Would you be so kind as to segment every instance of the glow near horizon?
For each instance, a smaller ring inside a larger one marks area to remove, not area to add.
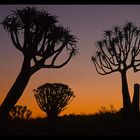
[[[119,109],[122,105],[121,84],[120,77],[119,73],[114,73],[109,75],[103,76],[97,74],[91,61],[91,57],[94,53],[95,41],[102,39],[103,35],[103,30],[109,29],[116,25],[123,25],[127,21],[132,21],[138,25],[140,22],[140,15],[139,17],[140,9],[140,5],[33,5],[41,9],[46,10],[53,15],[58,16],[59,23],[65,27],[69,26],[71,30],[71,33],[75,35],[80,39],[78,45],[80,51],[80,55],[74,56],[71,60],[67,65],[62,68],[58,69],[43,69],[34,74],[31,78],[25,90],[23,95],[20,99],[17,104],[27,105],[28,108],[32,110],[33,116],[44,116],[46,112],[42,112],[39,108],[35,100],[32,90],[43,84],[48,82],[51,83],[58,82],[67,84],[74,92],[76,96],[73,101],[69,104],[67,109],[61,113],[61,115],[74,113],[77,114],[86,113],[84,114],[92,113],[96,112],[100,106],[104,106],[109,107],[109,105],[113,104],[115,109]],[[7,93],[14,82],[20,70],[23,58],[21,53],[15,49],[12,43],[9,35],[4,30],[2,26],[0,26],[0,45],[1,43],[0,52],[1,77],[0,88],[0,102],[2,102]],[[139,77],[140,73],[134,73],[130,69],[127,74],[129,87],[131,94],[131,98],[133,93],[133,87],[134,83],[140,83]],[[13,9],[30,5],[0,5],[0,20],[6,16],[10,13],[10,9],[13,10]]]

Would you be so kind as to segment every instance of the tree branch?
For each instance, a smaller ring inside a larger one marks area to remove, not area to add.
[[[74,53],[74,51],[72,51],[66,61],[59,65],[49,64],[51,65],[46,65],[44,64],[43,68],[60,68],[67,64],[70,60]]]
[[[111,74],[111,73],[119,71],[117,70],[119,69],[115,69],[109,72],[106,72],[105,70],[98,66],[98,67],[96,66],[99,65],[97,62],[93,61],[95,68],[98,74],[103,75]],[[102,70],[104,73],[100,72],[98,69],[98,68]],[[98,65],[96,65],[96,64],[97,64]]]
[[[10,33],[12,41],[15,47],[22,52],[22,48],[19,42],[19,39],[18,41],[16,34],[14,37],[14,31],[12,30],[10,30]]]

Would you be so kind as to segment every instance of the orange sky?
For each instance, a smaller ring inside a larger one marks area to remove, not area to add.
[[[95,41],[102,39],[102,34],[104,29],[110,29],[114,25],[122,25],[125,21],[130,20],[140,24],[140,15],[139,17],[140,10],[140,6],[105,6],[95,6],[97,5],[89,6],[77,6],[72,5],[70,6],[61,5],[51,6],[47,6],[43,5],[37,7],[42,7],[52,13],[59,17],[59,22],[64,26],[70,26],[72,33],[78,36],[79,40],[78,46],[80,49],[80,54],[72,58],[70,62],[62,68],[58,69],[43,69],[34,74],[31,78],[22,96],[17,104],[27,105],[28,109],[32,110],[33,117],[42,116],[46,115],[45,112],[41,111],[37,104],[32,90],[43,84],[48,82],[51,83],[57,82],[67,84],[74,92],[76,96],[70,104],[69,104],[67,109],[61,113],[61,115],[74,113],[75,114],[80,114],[82,113],[87,114],[97,112],[100,106],[106,106],[108,109],[111,104],[113,104],[115,109],[119,109],[122,105],[121,84],[119,72],[109,75],[104,76],[97,74],[91,61],[91,57],[94,53],[94,45]],[[13,47],[13,45],[7,33],[0,26],[0,67],[1,65],[0,74],[1,79],[0,84],[0,103],[3,101],[7,93],[14,82],[20,70],[23,58],[21,53]],[[128,73],[128,82],[130,91],[132,97],[133,91],[133,86],[135,82],[140,83],[140,72],[134,73],[130,70]],[[14,6],[0,5],[0,19],[5,16],[9,13],[9,8],[21,7],[12,5]]]

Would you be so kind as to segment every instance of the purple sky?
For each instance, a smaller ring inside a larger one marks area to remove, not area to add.
[[[91,57],[94,53],[95,44],[94,46],[95,41],[102,39],[103,35],[103,31],[107,29],[111,29],[115,25],[122,25],[129,21],[133,21],[136,25],[140,25],[140,5],[33,5],[40,9],[44,8],[43,9],[54,15],[58,16],[59,23],[65,27],[69,26],[72,34],[76,35],[79,39],[78,46],[80,50],[80,55],[75,56],[68,65],[58,70],[42,70],[35,74],[31,79],[25,91],[31,92],[26,94],[22,97],[21,101],[28,97],[27,104],[30,108],[34,108],[30,104],[30,99],[33,98],[32,89],[37,87],[42,84],[46,82],[63,82],[69,85],[75,92],[76,96],[75,100],[71,105],[71,110],[75,113],[86,112],[86,108],[90,108],[94,107],[93,111],[97,109],[100,105],[108,105],[113,104],[116,108],[121,106],[121,91],[120,78],[118,74],[114,74],[106,76],[102,76],[97,74],[91,61]],[[20,52],[14,48],[9,36],[4,30],[2,26],[0,26],[0,77],[2,78],[0,81],[0,104],[8,92],[8,91],[11,86],[15,80],[18,73],[19,73],[23,57]],[[30,6],[28,5],[0,5],[0,21],[6,16],[11,12],[9,11],[19,7]],[[134,82],[140,82],[138,76],[140,76],[140,73],[131,76],[131,70],[128,78],[130,87],[132,89]],[[110,91],[110,84],[113,89]],[[44,74],[47,77],[44,80]],[[115,93],[112,95],[112,91]],[[100,89],[100,84],[102,86]],[[81,102],[83,103],[81,106]],[[87,91],[87,93],[84,92]],[[96,93],[93,92],[96,91]],[[74,110],[80,110],[78,111]]]

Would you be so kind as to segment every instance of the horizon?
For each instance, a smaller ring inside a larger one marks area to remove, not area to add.
[[[140,15],[139,17],[140,9],[140,5],[33,5],[39,8],[49,12],[49,13],[58,17],[58,23],[66,27],[70,27],[71,33],[79,38],[79,42],[77,45],[80,50],[79,51],[80,54],[75,56],[71,59],[69,63],[62,68],[58,69],[42,69],[35,73],[31,78],[22,96],[18,101],[17,105],[27,105],[27,108],[32,111],[32,117],[39,117],[46,116],[46,113],[41,110],[36,102],[35,98],[33,94],[33,89],[34,89],[45,83],[63,83],[68,85],[72,90],[76,96],[71,103],[67,106],[68,108],[59,115],[72,114],[91,114],[97,112],[100,107],[104,106],[108,108],[112,103],[115,109],[120,109],[122,105],[121,80],[120,73],[113,73],[108,75],[102,76],[97,73],[91,60],[91,56],[95,53],[95,42],[103,38],[103,31],[107,29],[111,29],[115,25],[124,25],[127,21],[131,21],[138,25],[140,24]],[[1,43],[0,52],[1,77],[0,88],[0,104],[2,102],[16,79],[21,67],[23,59],[22,53],[15,49],[9,36],[7,32],[6,33],[1,25],[0,28],[1,32],[0,37],[0,45]],[[130,69],[127,73],[128,82],[131,98],[132,100],[133,93],[133,89],[134,83],[140,83],[140,79],[138,77],[140,76],[140,72],[135,73]],[[14,10],[16,8],[30,6],[28,5],[0,5],[0,20],[1,20],[10,13],[10,10]]]

